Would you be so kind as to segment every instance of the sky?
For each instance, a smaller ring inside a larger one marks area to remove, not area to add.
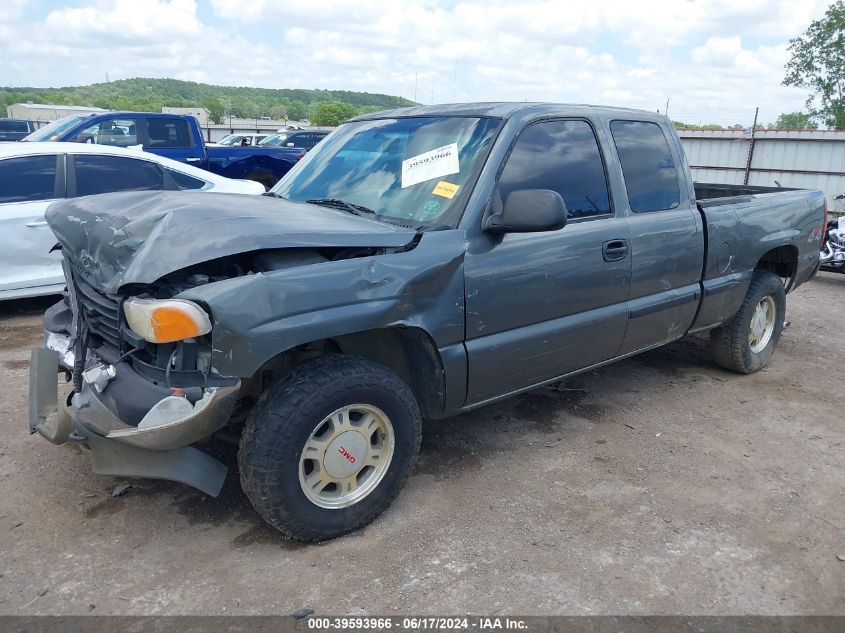
[[[0,0],[0,86],[63,87],[133,77],[168,77],[215,84],[283,88],[314,88],[364,91],[400,95],[425,104],[464,101],[546,101],[634,107],[664,112],[668,99],[669,117],[690,123],[751,124],[757,106],[763,123],[773,122],[780,113],[801,110],[807,94],[803,90],[781,86],[789,41],[825,12],[828,0],[491,0],[471,1],[420,0]]]

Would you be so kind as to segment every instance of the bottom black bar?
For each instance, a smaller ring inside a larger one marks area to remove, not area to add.
[[[0,633],[273,633],[319,631],[509,631],[524,633],[818,633],[842,633],[845,629],[845,616],[593,616],[333,616],[310,615],[300,618],[289,616],[0,616]]]

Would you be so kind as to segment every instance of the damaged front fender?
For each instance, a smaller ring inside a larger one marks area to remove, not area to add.
[[[464,290],[463,267],[465,243],[463,230],[425,232],[416,247],[408,251],[322,263],[235,278],[192,288],[177,297],[203,303],[210,308],[213,322],[212,366],[221,375],[249,377],[270,359],[287,350],[306,343],[363,331],[389,327],[417,327],[427,332],[439,350],[462,344],[464,335]]]

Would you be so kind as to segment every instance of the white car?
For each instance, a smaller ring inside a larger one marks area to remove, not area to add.
[[[60,253],[49,251],[57,242],[44,218],[45,209],[54,201],[65,198],[121,191],[154,190],[185,190],[251,194],[262,194],[265,186],[253,181],[229,179],[182,163],[136,149],[78,143],[32,142],[0,144],[0,300],[60,293],[65,286]]]
[[[214,143],[206,143],[206,145],[227,146],[254,146],[258,144],[269,135],[267,134],[239,133],[237,134],[230,134],[225,136],[220,140]]]

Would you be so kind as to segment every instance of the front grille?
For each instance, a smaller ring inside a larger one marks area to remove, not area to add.
[[[120,303],[115,299],[97,290],[85,281],[77,273],[74,277],[74,283],[79,308],[81,312],[82,319],[91,335],[99,337],[104,343],[120,351],[119,318]]]

